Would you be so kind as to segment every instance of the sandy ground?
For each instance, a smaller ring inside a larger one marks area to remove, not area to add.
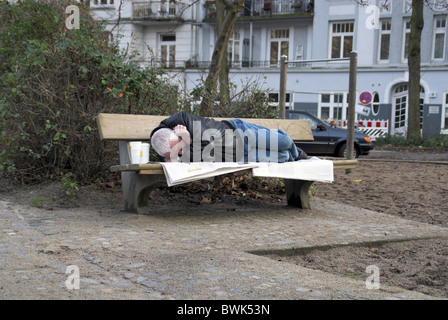
[[[335,182],[331,184],[316,184],[315,201],[324,198],[367,209],[448,228],[448,153],[402,149],[374,150],[369,156],[361,157],[358,166],[349,175],[341,170],[335,170]],[[290,257],[270,256],[275,259],[292,262],[304,266],[346,276],[352,278],[365,279],[365,265],[375,265],[379,267],[382,283],[393,285],[437,296],[448,298],[448,239],[444,238],[371,245],[357,247],[319,248],[299,256]],[[446,164],[431,163],[445,160]],[[371,161],[385,159],[389,161]]]
[[[448,153],[435,152],[424,150],[386,150],[373,150],[370,155],[361,157],[358,166],[349,175],[342,170],[335,170],[335,182],[331,184],[316,183],[313,202],[318,202],[323,198],[412,220],[444,227],[448,227],[448,165],[437,163],[441,161],[448,163]],[[401,287],[440,297],[448,298],[448,238],[439,238],[358,246],[347,246],[316,248],[294,256],[283,256],[272,254],[270,258],[300,265],[356,279],[366,279],[365,265],[377,265],[380,271],[382,283]],[[204,205],[214,204],[227,207],[228,212],[240,207],[269,207],[275,210],[276,206],[284,206],[284,196],[281,191],[277,192],[273,182],[266,179],[246,182],[243,177],[238,177],[221,179],[218,183],[209,182],[160,190],[152,193],[150,197],[156,210],[165,210],[172,208],[174,201],[180,206],[198,208]],[[52,210],[59,207],[72,208],[87,207],[105,212],[110,208],[121,206],[121,190],[118,181],[102,184],[94,188],[81,188],[74,202],[60,196],[63,190],[53,184],[34,186],[18,189],[3,180],[0,186],[0,195],[2,199],[47,210]]]

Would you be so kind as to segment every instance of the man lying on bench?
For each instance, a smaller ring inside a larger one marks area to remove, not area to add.
[[[292,139],[281,129],[273,130],[238,119],[234,119],[219,121],[190,114],[185,111],[181,111],[163,121],[151,133],[151,145],[160,157],[160,161],[169,162],[179,161],[184,162],[274,162],[283,163],[307,158],[306,153],[295,145]]]

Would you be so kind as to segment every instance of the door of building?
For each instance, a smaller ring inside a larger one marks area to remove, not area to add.
[[[391,135],[401,135],[406,136],[408,123],[408,106],[409,102],[408,91],[408,85],[406,82],[395,87],[392,98],[392,103],[391,128]],[[420,130],[422,127],[423,106],[424,102],[424,88],[420,86]]]

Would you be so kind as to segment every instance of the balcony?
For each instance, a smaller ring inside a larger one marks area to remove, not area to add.
[[[192,61],[190,60],[186,61],[178,60],[166,62],[160,61],[140,61],[146,65],[150,64],[152,66],[157,67],[161,67],[167,69],[207,69],[210,67],[211,61],[198,61],[196,60]],[[246,68],[255,68],[253,69],[262,68],[279,68],[280,64],[277,62],[273,63],[272,61],[232,61],[228,63],[229,68],[235,69]],[[290,68],[308,68],[312,66],[311,62],[297,62],[295,63],[289,63],[288,66]]]
[[[132,19],[135,20],[182,20],[182,16],[185,9],[187,8],[188,4],[183,2],[177,1],[165,1],[136,1],[132,3]]]
[[[314,0],[246,0],[243,5],[239,13],[239,17],[269,17],[283,15],[308,15],[314,12]],[[215,1],[206,1],[205,6],[206,13],[205,17],[208,19],[213,19],[216,14],[216,8]]]

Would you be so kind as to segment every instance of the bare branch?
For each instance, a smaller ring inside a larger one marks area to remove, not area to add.
[[[120,2],[118,12],[118,18],[116,23],[112,29],[110,30],[110,34],[112,34],[113,30],[120,24],[121,18],[121,14],[123,2],[123,0],[120,0]]]

